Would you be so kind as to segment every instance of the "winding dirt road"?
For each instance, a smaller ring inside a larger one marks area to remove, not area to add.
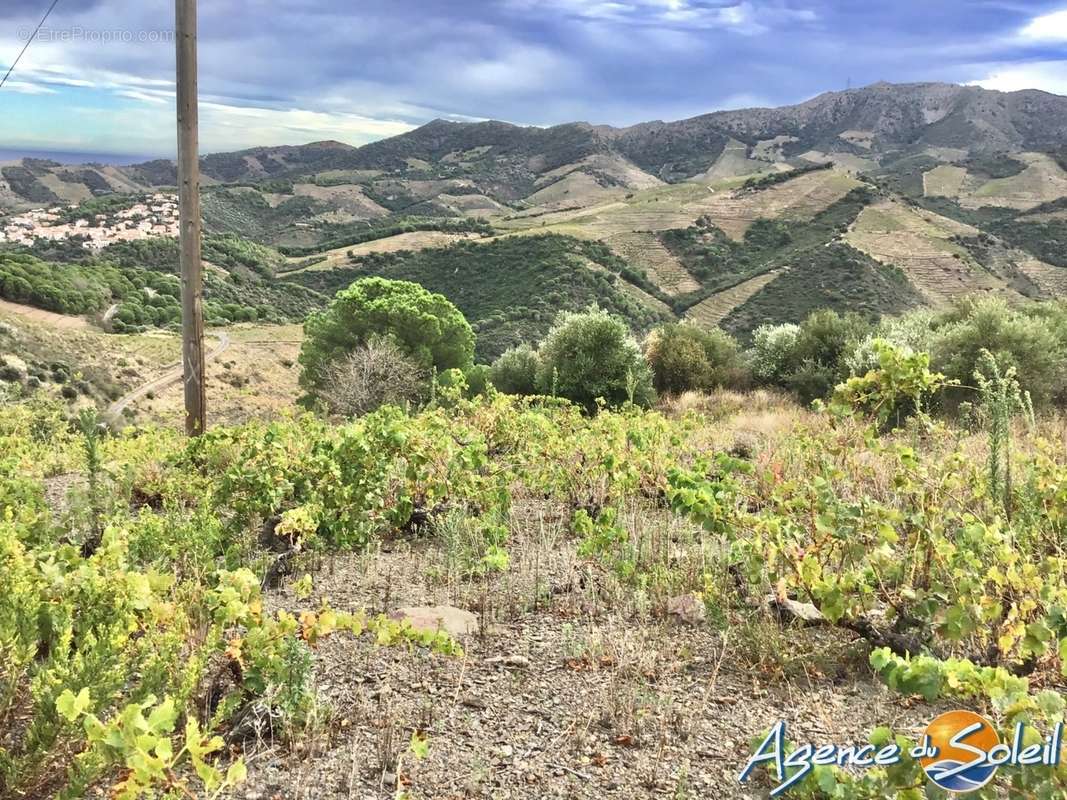
[[[117,400],[108,407],[105,413],[111,419],[119,419],[126,408],[132,403],[144,397],[150,393],[160,391],[181,380],[183,375],[182,363],[167,365],[163,374],[140,386]],[[205,355],[204,362],[205,366],[221,355],[230,346],[230,336],[224,332],[219,332],[217,345]]]

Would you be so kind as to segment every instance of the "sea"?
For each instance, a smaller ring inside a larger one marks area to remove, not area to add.
[[[0,148],[0,162],[14,161],[23,158],[35,158],[51,160],[63,164],[75,164],[98,163],[119,166],[146,162],[159,157],[150,155],[136,154],[87,152]]]

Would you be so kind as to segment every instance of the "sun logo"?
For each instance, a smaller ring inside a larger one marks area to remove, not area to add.
[[[1000,738],[990,722],[979,715],[969,711],[957,710],[938,715],[926,728],[924,742],[928,756],[919,759],[928,778],[940,788],[957,793],[968,793],[980,789],[992,780],[1000,760],[990,757],[991,752],[1000,745]]]

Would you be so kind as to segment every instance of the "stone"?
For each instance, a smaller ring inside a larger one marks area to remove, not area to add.
[[[478,633],[479,625],[477,617],[471,612],[450,606],[440,605],[436,606],[415,606],[399,608],[390,615],[392,619],[399,621],[408,621],[414,629],[427,631],[435,631],[442,630],[455,637],[464,636]]]
[[[486,665],[498,665],[522,669],[529,668],[531,664],[530,660],[526,657],[521,655],[507,655],[505,656],[496,656],[485,659]]]
[[[704,604],[699,597],[692,593],[688,593],[669,598],[667,602],[667,614],[679,621],[691,625],[701,624],[706,618],[706,610]]]
[[[826,622],[825,618],[813,604],[801,602],[787,598],[782,598],[772,595],[767,598],[768,607],[772,612],[776,612],[782,621],[790,621],[795,620],[806,626],[822,625]]]

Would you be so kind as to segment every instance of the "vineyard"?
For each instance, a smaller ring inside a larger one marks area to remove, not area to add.
[[[1007,735],[1020,723],[1029,742],[1063,719],[1067,653],[1067,464],[1063,418],[1034,419],[1012,376],[983,361],[971,415],[951,424],[921,412],[944,385],[924,359],[881,346],[879,367],[838,387],[831,401],[808,412],[768,393],[683,395],[654,412],[626,406],[589,415],[563,400],[496,395],[464,399],[459,388],[439,387],[427,408],[411,415],[391,406],[339,426],[309,415],[214,429],[195,442],[151,427],[108,436],[88,410],[71,423],[48,401],[7,404],[0,412],[0,664],[0,797],[76,797],[110,789],[118,797],[376,797],[509,796],[596,797],[623,789],[637,796],[749,796],[778,782],[762,772],[737,785],[753,741],[783,717],[797,740],[916,741],[927,721],[948,707],[983,712]],[[820,765],[789,795],[812,798],[921,798],[925,779],[916,761],[856,772]],[[1061,798],[1067,771],[1060,767],[1003,768],[979,797]],[[467,619],[461,627],[425,625],[400,608],[447,605]]]

